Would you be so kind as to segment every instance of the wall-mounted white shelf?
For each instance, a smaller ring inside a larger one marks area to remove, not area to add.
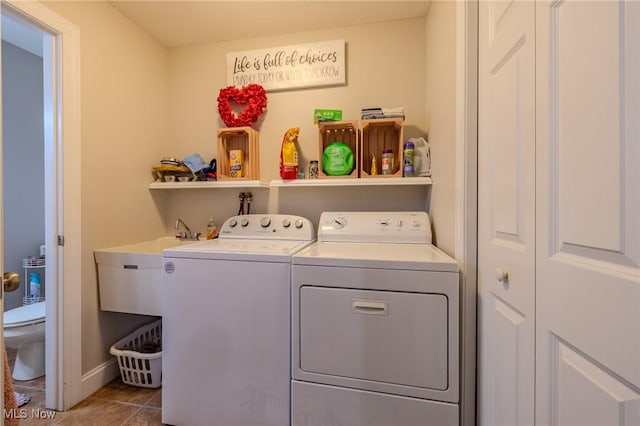
[[[257,180],[222,180],[220,181],[202,181],[180,182],[154,182],[149,185],[149,189],[202,189],[225,188],[268,188],[268,184]]]
[[[410,177],[406,178],[398,177],[381,178],[349,178],[307,179],[285,180],[272,180],[269,186],[276,187],[327,187],[354,186],[360,187],[365,186],[427,186],[432,185],[432,179],[429,177]]]
[[[384,178],[344,178],[280,180],[272,180],[269,184],[256,180],[233,180],[211,181],[175,182],[154,182],[149,185],[149,189],[203,189],[226,188],[258,188],[281,187],[348,187],[355,186],[359,187],[368,186],[427,186],[432,185],[432,179],[429,177],[412,177],[408,178],[396,177]]]

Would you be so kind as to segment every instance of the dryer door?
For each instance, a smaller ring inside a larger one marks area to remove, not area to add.
[[[442,294],[365,290],[308,286],[301,286],[300,291],[300,352],[299,367],[302,372],[315,376],[316,382],[385,391],[400,387],[419,389],[447,390],[448,385],[448,298]]]

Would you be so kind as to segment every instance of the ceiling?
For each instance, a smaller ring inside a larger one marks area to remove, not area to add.
[[[138,1],[117,0],[108,2],[164,46],[168,48],[205,43],[275,35],[372,23],[426,16],[430,5],[429,1],[407,1],[397,0],[377,1],[357,0],[353,1],[281,0],[258,1],[238,0],[202,0],[198,1],[184,0],[144,0]]]

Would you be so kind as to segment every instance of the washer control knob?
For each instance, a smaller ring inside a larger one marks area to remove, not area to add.
[[[282,226],[285,228],[289,228],[291,224],[291,223],[290,219],[286,218],[282,220]]]
[[[331,225],[336,229],[343,229],[347,222],[345,218],[343,217],[337,217],[333,219]]]
[[[240,223],[242,227],[247,227],[249,223],[249,220],[245,218],[243,218]]]
[[[388,219],[383,219],[379,221],[379,223],[380,225],[385,227],[389,225],[390,223]]]
[[[303,227],[304,222],[300,219],[296,219],[294,223],[295,228],[299,229]]]
[[[260,226],[264,228],[267,228],[271,223],[271,219],[268,217],[262,217],[260,221]]]
[[[411,226],[415,228],[416,228],[420,226],[420,222],[418,220],[414,219],[413,221],[412,219]]]
[[[396,226],[398,227],[402,227],[403,223],[401,219],[397,219],[396,222]]]
[[[237,220],[234,218],[229,221],[229,226],[232,228],[236,226],[237,224]]]

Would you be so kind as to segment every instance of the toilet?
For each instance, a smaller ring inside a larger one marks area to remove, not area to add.
[[[4,312],[4,338],[6,347],[17,350],[16,358],[12,375],[13,379],[22,381],[35,379],[45,374],[45,301],[18,307]]]

